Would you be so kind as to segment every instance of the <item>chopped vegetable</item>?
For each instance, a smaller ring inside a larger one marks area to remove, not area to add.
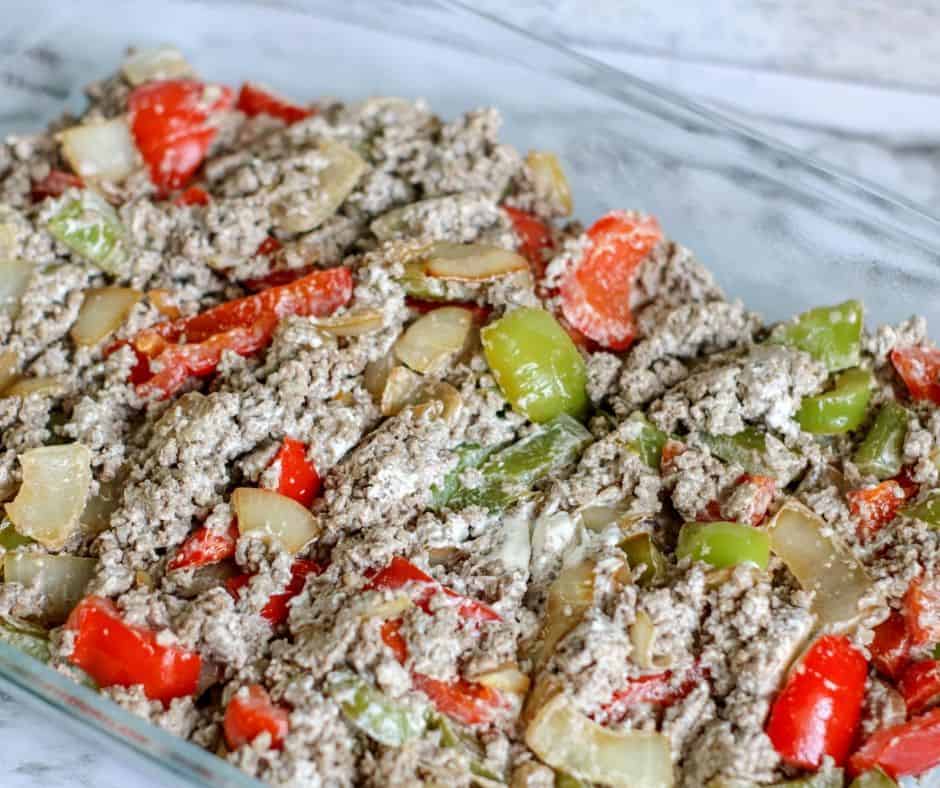
[[[272,462],[280,464],[280,474],[277,492],[294,500],[303,506],[309,508],[319,491],[320,487],[320,478],[313,464],[308,460],[306,447],[302,442],[286,436]]]
[[[908,632],[904,618],[898,611],[892,611],[887,619],[874,628],[872,641],[869,646],[873,666],[882,674],[893,681],[898,679],[910,661],[911,639]]]
[[[14,318],[19,309],[21,298],[26,291],[35,268],[27,262],[17,259],[0,260],[0,315],[5,314]]]
[[[211,200],[209,193],[205,191],[202,187],[195,185],[191,185],[174,199],[174,204],[180,206],[189,206],[196,205],[205,206],[210,204]]]
[[[816,514],[794,501],[787,501],[770,523],[771,548],[785,563],[803,589],[814,592],[813,607],[821,625],[846,627],[855,622],[863,612],[860,608],[861,602],[869,594],[871,582],[863,567],[851,553],[835,541],[835,537]]]
[[[414,687],[426,695],[437,711],[466,725],[480,725],[490,722],[500,702],[500,696],[495,690],[481,683],[470,682],[462,678],[444,681],[416,673],[411,676]]]
[[[34,540],[18,533],[10,522],[0,526],[0,547],[5,551],[11,551],[26,545],[33,544]]]
[[[39,202],[49,197],[59,197],[66,191],[73,188],[80,189],[86,184],[76,175],[61,170],[51,169],[47,175],[40,180],[33,183],[31,193],[31,199],[35,202]]]
[[[674,784],[670,742],[664,734],[647,731],[611,731],[594,722],[576,710],[564,693],[559,691],[548,698],[538,709],[525,731],[525,741],[541,760],[556,769],[590,782],[634,788],[668,788]]]
[[[860,521],[860,536],[870,537],[876,533],[885,525],[891,522],[908,497],[904,487],[896,480],[886,480],[872,487],[847,492],[846,497],[851,511]]]
[[[0,620],[0,642],[7,644],[42,662],[49,662],[51,655],[47,632],[23,622],[18,621],[8,616],[2,616]]]
[[[334,336],[347,337],[360,336],[376,332],[384,327],[384,318],[382,313],[379,309],[365,308],[346,312],[340,315],[322,318],[316,321],[317,327],[329,334]]]
[[[656,631],[654,623],[645,610],[637,609],[634,621],[630,626],[629,631],[632,647],[631,660],[644,669],[661,669],[668,668],[672,662],[671,655],[664,657],[655,655]]]
[[[771,333],[769,341],[795,347],[808,353],[823,364],[832,372],[854,367],[859,363],[863,322],[863,307],[859,301],[850,300],[841,304],[814,308],[799,315],[790,322],[778,324]]]
[[[224,734],[227,747],[233,751],[252,742],[263,733],[269,734],[271,749],[280,750],[288,731],[289,712],[286,708],[272,702],[268,693],[261,685],[254,684],[239,690],[231,699],[226,707],[223,725]]]
[[[7,515],[18,532],[33,539],[50,549],[60,549],[79,528],[81,515],[87,502],[92,479],[91,468],[91,452],[80,443],[34,448],[19,455],[22,472],[22,484],[14,500],[5,505]]]
[[[840,434],[854,430],[863,423],[870,398],[873,379],[871,372],[860,368],[854,368],[841,373],[836,379],[833,388],[818,395],[804,397],[797,413],[796,418],[803,430],[814,434],[829,435]]]
[[[902,379],[913,400],[926,400],[940,405],[940,348],[915,346],[906,348],[895,348],[890,355],[893,366]]]
[[[71,611],[84,595],[85,590],[95,571],[96,559],[79,557],[65,554],[45,554],[37,552],[6,552],[3,558],[3,574],[5,582],[17,582],[37,590],[43,594],[42,614],[44,623],[56,625],[65,621]]]
[[[198,684],[202,662],[199,653],[189,651],[178,645],[168,645],[154,630],[126,623],[111,600],[96,596],[88,596],[74,608],[65,626],[66,630],[72,633],[74,646],[68,660],[84,671],[101,687],[142,685],[146,697],[168,704],[173,698],[194,695]]]
[[[48,376],[38,376],[40,377],[21,378],[11,383],[4,391],[2,397],[26,397],[36,394],[44,396],[58,396],[64,393],[66,389],[60,378]]]
[[[768,449],[768,435],[752,427],[747,427],[734,435],[699,433],[700,437],[712,454],[725,462],[739,465],[750,475],[779,479],[781,485],[789,484],[790,478],[779,478],[779,470],[770,467],[767,459]],[[794,454],[777,440],[776,452]]]
[[[641,533],[630,536],[619,545],[626,555],[629,566],[633,573],[635,581],[642,587],[647,587],[661,581],[665,575],[667,564],[663,555],[653,542],[651,534],[647,533]],[[639,567],[643,567],[641,573]]]
[[[909,412],[895,401],[889,401],[880,408],[876,418],[854,456],[853,460],[861,473],[873,475],[882,480],[895,476],[901,471],[903,462],[903,446],[908,427]]]
[[[431,485],[431,507],[438,510],[447,507],[461,485],[460,480],[462,474],[465,470],[478,467],[500,447],[483,447],[473,443],[468,443],[457,447],[456,452],[458,461],[456,467],[443,478],[441,485]]]
[[[498,692],[514,694],[524,697],[528,691],[530,684],[529,676],[521,671],[516,663],[508,663],[473,677],[475,681]]]
[[[849,760],[849,771],[855,775],[877,767],[895,779],[902,776],[921,774],[940,764],[940,708],[935,708],[904,723],[881,729],[871,736]]]
[[[940,491],[931,491],[924,499],[910,507],[905,508],[902,513],[907,516],[920,520],[925,523],[934,528],[940,527]]]
[[[318,152],[326,160],[326,166],[318,172],[316,182],[312,187],[309,199],[297,199],[297,195],[293,194],[283,201],[272,206],[272,217],[277,228],[288,233],[301,233],[313,230],[334,214],[352,191],[368,166],[356,152],[342,143],[332,140],[324,140],[319,144]]]
[[[514,408],[533,421],[546,422],[563,413],[583,419],[589,406],[586,390],[587,374],[584,360],[571,340],[549,312],[536,308],[517,308],[481,330],[481,338],[486,359],[501,389]]]
[[[932,642],[940,642],[940,577],[925,578],[921,577],[912,582],[904,598],[904,613],[906,626],[913,646],[922,646]]]
[[[203,526],[195,531],[185,540],[167,565],[167,570],[192,569],[220,562],[234,556],[239,534],[237,523],[233,520],[226,531],[221,533],[211,530],[207,526]]]
[[[563,413],[536,432],[497,452],[484,461],[478,470],[481,477],[480,485],[468,487],[459,478],[456,487],[445,506],[457,510],[474,504],[495,511],[503,509],[526,494],[537,481],[574,461],[591,439],[590,434],[581,424]]]
[[[205,84],[192,79],[169,79],[148,82],[134,89],[128,97],[130,128],[138,149],[148,167],[152,181],[159,189],[166,191],[183,188],[202,163],[218,129],[210,122],[210,115],[231,108],[233,101],[232,90],[226,86]]]
[[[904,698],[909,715],[917,715],[940,702],[940,660],[924,660],[910,665],[905,669],[898,681],[897,687]]]
[[[848,788],[898,788],[896,782],[879,769],[874,769],[865,772],[854,779]]]
[[[121,69],[128,82],[134,87],[153,80],[163,80],[191,76],[192,68],[179,50],[170,46],[160,46],[154,48],[135,51],[126,58]]]
[[[238,488],[232,493],[231,500],[237,518],[239,531],[242,536],[250,534],[269,542],[274,540],[290,553],[297,553],[320,535],[320,524],[307,508],[291,498],[274,491],[256,488]]]
[[[426,727],[425,717],[419,711],[391,700],[383,693],[351,671],[342,670],[333,673],[327,686],[327,693],[335,699],[351,722],[371,738],[387,746],[399,747],[422,734]]]
[[[543,663],[551,656],[557,643],[577,625],[586,610],[591,606],[594,596],[595,574],[595,562],[588,560],[563,569],[549,588],[544,621],[535,659],[536,666]]]
[[[139,290],[123,287],[105,287],[86,291],[82,305],[77,318],[70,331],[70,335],[76,344],[88,346],[97,344],[123,324],[134,305],[144,296]]]
[[[314,114],[314,110],[294,103],[257,84],[246,82],[242,86],[239,92],[235,108],[250,117],[262,114],[272,116],[284,121],[288,125],[299,121]]]
[[[323,567],[316,562],[305,559],[295,559],[291,568],[291,579],[283,592],[271,595],[261,611],[261,616],[274,626],[278,626],[285,623],[289,616],[291,600],[303,591],[308,575],[320,575],[323,571]],[[241,574],[230,577],[225,583],[227,589],[237,601],[240,596],[241,590],[249,584],[252,576],[248,574]]]
[[[108,273],[115,274],[126,258],[125,230],[114,208],[93,190],[85,189],[77,197],[63,196],[57,203],[56,208],[47,224],[48,231],[59,241],[80,257]]]
[[[0,397],[4,396],[9,387],[15,383],[18,377],[19,359],[18,353],[14,350],[0,351]]]
[[[629,443],[630,448],[637,453],[646,464],[657,470],[660,466],[663,448],[668,438],[666,434],[651,423],[641,411],[635,411],[627,419],[633,437]]]
[[[756,526],[761,524],[766,516],[776,492],[776,482],[774,478],[767,476],[745,473],[737,480],[736,485],[750,484],[755,489],[748,511],[750,515],[750,524]]]
[[[85,181],[96,179],[121,180],[138,168],[140,159],[125,118],[121,116],[109,120],[88,122],[68,128],[58,133],[56,137],[62,148],[62,155],[75,173]]]
[[[650,704],[660,708],[668,708],[685,697],[706,678],[706,673],[697,663],[683,675],[681,681],[677,683],[673,680],[674,673],[670,671],[630,679],[625,686],[615,691],[610,700],[601,708],[610,717],[619,718],[618,710],[626,710],[638,704]]]
[[[448,361],[464,349],[473,326],[473,318],[471,312],[458,307],[441,307],[422,316],[409,326],[395,344],[394,351],[397,358],[418,373],[433,373],[441,370]]]
[[[573,208],[573,202],[570,187],[558,157],[551,151],[530,151],[527,155],[525,160],[535,184],[537,193],[546,196],[560,207],[564,215],[569,215]]]
[[[587,230],[588,245],[583,258],[574,265],[560,283],[561,306],[564,317],[572,326],[603,347],[615,351],[625,351],[633,341],[636,331],[634,317],[629,303],[635,271],[662,239],[662,234],[656,219],[638,214],[615,211],[605,215]]]
[[[750,564],[766,570],[770,553],[770,539],[766,531],[739,522],[690,522],[682,526],[676,551],[677,559],[689,558],[695,561],[703,561],[716,568],[725,568],[743,564]]]
[[[554,249],[554,243],[551,228],[534,215],[510,206],[504,206],[504,210],[512,223],[514,231],[519,239],[518,252],[528,261],[533,278],[538,282],[544,275],[546,267],[546,255]]]
[[[864,657],[845,636],[825,635],[817,640],[807,651],[796,668],[792,670],[783,688],[773,703],[766,730],[776,750],[786,763],[808,769],[817,769],[825,756],[830,756],[839,767],[845,763],[859,724],[867,674],[867,665]]]

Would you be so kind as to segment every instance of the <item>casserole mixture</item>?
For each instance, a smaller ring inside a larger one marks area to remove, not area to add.
[[[549,152],[522,154],[498,141],[499,115],[488,108],[443,121],[422,103],[390,98],[302,105],[250,83],[236,89],[199,80],[179,53],[169,48],[130,55],[116,76],[88,87],[88,110],[0,146],[0,365],[1,637],[169,731],[201,745],[272,785],[752,786],[887,786],[940,763],[940,359],[922,319],[866,330],[858,301],[820,307],[773,326],[723,294],[707,270],[648,215],[615,209],[586,228],[571,219],[571,195],[558,159]]]

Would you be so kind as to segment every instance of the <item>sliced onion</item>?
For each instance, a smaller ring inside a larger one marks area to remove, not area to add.
[[[386,599],[382,594],[370,594],[360,603],[359,613],[362,618],[374,618],[385,620],[399,617],[413,605],[413,601],[407,594],[401,593]]]
[[[105,287],[87,291],[76,321],[69,333],[77,345],[94,345],[98,343],[123,324],[134,305],[142,298],[143,294],[139,291],[132,288],[120,287]]]
[[[453,386],[445,382],[434,381],[421,386],[416,394],[417,402],[412,407],[415,415],[420,417],[438,402],[442,403],[443,407],[440,413],[440,417],[449,423],[455,422],[461,411],[463,404],[462,396]]]
[[[624,509],[615,505],[593,505],[581,509],[578,513],[584,527],[593,532],[602,532],[609,526],[614,523],[619,522],[624,515]]]
[[[381,395],[380,406],[383,416],[393,416],[399,413],[412,402],[422,382],[421,376],[406,367],[399,365],[392,368],[388,373]]]
[[[100,482],[97,494],[90,496],[80,518],[83,530],[90,534],[97,534],[109,528],[111,515],[118,507],[122,500],[122,490],[118,481]]]
[[[535,713],[525,732],[525,741],[540,759],[547,764],[579,779],[611,786],[623,786],[629,788],[668,788],[674,784],[670,742],[667,736],[653,731],[614,731],[603,727],[576,710],[563,692],[557,690]]]
[[[530,683],[529,676],[522,672],[516,663],[508,663],[492,670],[473,676],[472,680],[498,691],[524,696],[528,691]]]
[[[315,321],[317,326],[324,331],[335,336],[349,337],[365,335],[382,329],[384,322],[383,313],[376,309],[363,309],[352,311],[338,316],[319,319]]]
[[[280,543],[290,554],[295,554],[320,535],[321,530],[318,522],[311,512],[293,499],[270,490],[255,488],[237,488],[232,495],[232,504],[237,517],[239,530],[242,535],[253,534],[261,537],[266,541]]]
[[[3,393],[3,397],[25,397],[35,394],[46,396],[56,396],[62,394],[66,391],[66,387],[60,379],[50,376],[40,376],[29,378],[21,378],[10,385]]]
[[[75,173],[86,179],[102,178],[119,181],[139,167],[140,158],[125,117],[118,117],[102,122],[92,122],[75,126],[58,133],[57,138],[61,145],[63,157]]]
[[[17,582],[28,587],[36,588],[44,594],[43,617],[48,624],[57,624],[65,621],[72,609],[83,596],[86,588],[94,573],[97,559],[77,557],[65,554],[53,555],[31,552],[8,552],[3,556],[4,578],[5,582]]]
[[[555,153],[543,151],[531,151],[526,158],[526,163],[530,170],[538,192],[546,195],[563,210],[564,215],[569,215],[573,207],[571,189],[560,162]]]
[[[23,481],[14,500],[5,505],[7,515],[18,532],[39,542],[49,549],[61,548],[79,527],[81,514],[85,507],[92,479],[90,467],[91,453],[87,447],[77,443],[43,447],[26,451],[19,456]]]
[[[665,655],[656,655],[654,650],[656,637],[656,630],[651,618],[644,610],[638,610],[634,621],[630,628],[630,637],[633,648],[631,659],[640,667],[646,669],[668,669],[672,664],[672,657]]]
[[[517,254],[499,247],[480,244],[459,244],[447,242],[435,242],[429,246],[422,256],[424,274],[435,278],[456,281],[485,281],[501,277],[514,272],[529,269],[526,260]]]
[[[328,165],[317,174],[317,185],[310,195],[293,193],[273,208],[273,217],[278,228],[289,233],[299,233],[313,230],[337,211],[367,168],[366,163],[354,150],[339,142],[327,140],[320,144],[318,150],[328,161]]]
[[[34,269],[32,265],[20,260],[15,259],[11,260],[0,260],[0,313],[15,316],[19,308],[20,301],[27,288]]]
[[[549,589],[546,610],[546,616],[537,653],[536,665],[543,662],[550,656],[559,640],[572,630],[593,602],[595,578],[595,565],[593,561],[588,560],[562,570]]]
[[[473,325],[473,315],[469,310],[458,307],[448,306],[430,311],[411,324],[397,341],[394,349],[397,358],[413,370],[422,373],[436,372],[442,369],[450,358],[463,350],[470,336]]]
[[[376,402],[380,402],[392,369],[396,366],[396,360],[393,352],[390,352],[380,358],[369,362],[364,369],[364,385]]]
[[[814,592],[812,610],[817,615],[820,626],[841,629],[853,626],[867,611],[860,609],[861,600],[871,591],[871,581],[860,562],[830,534],[825,533],[825,524],[816,514],[798,502],[790,500],[783,506],[770,523],[771,550],[782,559],[803,589]]]
[[[136,51],[127,57],[121,67],[125,77],[131,85],[136,86],[152,80],[163,80],[190,76],[194,73],[192,68],[178,49],[170,46],[162,46],[154,48]]]
[[[530,519],[521,511],[515,514],[501,518],[501,525],[503,533],[498,547],[494,552],[494,557],[501,562],[508,572],[528,572],[531,556]]]
[[[0,353],[0,396],[3,396],[6,389],[14,383],[18,376],[19,362],[18,352],[12,350],[8,350]]]

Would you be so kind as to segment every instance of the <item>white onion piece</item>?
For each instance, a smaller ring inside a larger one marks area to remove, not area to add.
[[[541,760],[554,768],[585,781],[626,788],[669,788],[674,784],[670,741],[665,735],[650,731],[614,731],[603,727],[576,710],[563,692],[557,691],[540,706],[525,731],[525,741]]]
[[[501,562],[508,572],[527,572],[531,556],[530,520],[524,513],[520,512],[514,515],[502,517],[502,538],[494,553],[494,557]]]
[[[643,610],[638,610],[634,621],[630,628],[630,637],[633,648],[631,659],[640,667],[646,669],[666,669],[672,666],[672,657],[668,655],[656,655],[655,650],[656,632],[655,627],[649,615]]]
[[[528,691],[530,683],[529,677],[519,669],[515,663],[510,663],[486,672],[472,676],[472,680],[497,691],[524,696]]]
[[[364,385],[376,402],[380,402],[392,369],[396,366],[396,360],[392,351],[380,358],[369,362],[364,369]]]
[[[72,127],[58,133],[57,138],[61,146],[63,156],[75,173],[86,179],[102,178],[119,181],[139,167],[140,159],[125,117],[118,117],[104,122],[92,122]]]
[[[2,397],[25,397],[35,394],[46,396],[56,396],[64,393],[66,388],[60,379],[50,376],[39,376],[30,378],[22,378],[12,383],[3,393]]]
[[[79,527],[81,515],[87,502],[92,476],[90,469],[91,453],[87,447],[77,443],[43,447],[26,451],[19,456],[23,481],[14,500],[5,505],[7,515],[19,533],[34,539],[50,549],[59,549]]]
[[[27,288],[34,269],[32,265],[17,259],[0,260],[0,314],[7,314],[13,316],[17,313],[21,299]]]
[[[192,68],[178,49],[170,46],[161,46],[156,48],[139,50],[129,55],[120,68],[130,85],[137,86],[153,80],[171,79],[192,76],[194,72]]]
[[[558,157],[553,152],[531,151],[525,158],[535,184],[537,193],[545,195],[562,210],[564,215],[569,215],[573,208],[571,189]]]
[[[376,309],[363,309],[349,312],[338,316],[322,318],[315,321],[318,328],[332,335],[345,337],[360,336],[381,330],[384,324],[384,320],[382,312]]]
[[[13,350],[8,350],[0,353],[0,396],[3,396],[5,390],[14,383],[18,376],[19,360],[17,352]]]
[[[372,618],[383,620],[399,617],[413,605],[413,601],[408,595],[403,593],[387,598],[380,593],[365,596],[361,601],[357,602],[360,617],[365,619]]]
[[[861,600],[871,591],[871,581],[860,562],[830,534],[824,532],[825,524],[815,513],[796,501],[788,501],[775,516],[769,525],[772,551],[782,559],[803,589],[814,592],[812,610],[818,616],[819,625],[835,629],[852,627],[866,611],[860,609]]]
[[[436,381],[427,383],[419,388],[416,394],[417,402],[411,406],[416,417],[422,416],[438,402],[443,406],[440,412],[440,417],[449,423],[454,423],[459,416],[463,405],[462,395],[453,386],[445,382]]]
[[[134,305],[142,298],[143,293],[132,288],[120,287],[105,287],[87,291],[76,321],[69,333],[77,345],[94,345],[98,343],[123,324]]]
[[[318,522],[311,512],[299,503],[288,497],[273,491],[259,488],[237,488],[232,495],[232,504],[237,518],[239,531],[243,535],[252,534],[260,537],[268,542],[276,542],[283,546],[289,553],[295,554],[320,535],[321,530]]]
[[[381,396],[380,407],[383,416],[393,416],[399,413],[412,402],[422,382],[421,376],[404,366],[396,365],[388,372]]]
[[[559,640],[574,628],[593,601],[595,577],[595,563],[589,560],[563,569],[549,588],[546,609],[546,616],[536,656],[536,665],[548,659]]]
[[[97,559],[79,557],[63,554],[53,555],[34,552],[7,552],[3,557],[4,577],[5,582],[17,582],[28,587],[36,588],[44,594],[43,617],[47,623],[56,624],[63,622],[76,604],[84,595],[85,590],[94,573]]]
[[[118,507],[122,500],[122,490],[119,481],[100,482],[98,493],[90,496],[80,518],[81,526],[87,533],[94,534],[100,533],[109,527],[111,515]]]
[[[410,325],[396,343],[394,350],[396,357],[415,372],[426,373],[438,371],[444,367],[449,359],[461,351],[465,347],[473,327],[473,316],[469,310],[458,307],[442,307],[427,313]]]
[[[422,256],[424,273],[431,277],[455,281],[485,281],[501,277],[514,272],[529,269],[526,260],[517,254],[499,247],[480,244],[459,244],[447,242],[435,242],[429,246]]]

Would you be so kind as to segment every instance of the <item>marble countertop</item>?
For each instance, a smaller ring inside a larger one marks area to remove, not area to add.
[[[940,6],[931,0],[912,0],[901,9],[891,0],[873,0],[849,6],[840,0],[766,0],[760,3],[732,0],[703,4],[694,0],[619,2],[615,0],[539,0],[508,5],[500,0],[479,0],[478,6],[638,76],[705,101],[803,149],[902,195],[940,217],[940,83],[935,65],[940,61],[940,38],[934,34],[940,18]],[[98,788],[145,788],[158,785],[127,764],[103,755],[96,746],[51,722],[49,718],[0,692],[0,734],[4,742],[5,763],[0,783],[7,788],[51,788],[55,786],[94,786]],[[29,27],[0,31],[1,52],[28,39]],[[5,86],[0,84],[0,108],[3,104]]]

